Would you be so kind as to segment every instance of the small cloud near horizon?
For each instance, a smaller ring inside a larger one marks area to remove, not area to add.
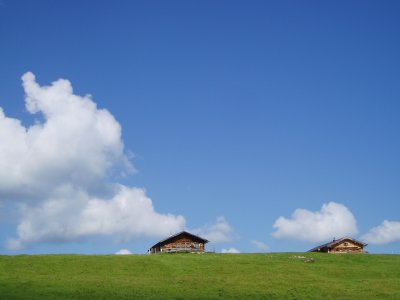
[[[114,254],[116,255],[130,255],[133,253],[127,249],[121,249]]]
[[[237,249],[232,247],[227,249],[223,249],[222,248],[221,253],[228,254],[237,254],[241,252]]]

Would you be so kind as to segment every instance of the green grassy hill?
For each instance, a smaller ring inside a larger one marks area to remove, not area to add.
[[[0,299],[232,299],[385,299],[400,299],[400,255],[337,254],[303,253],[272,253],[270,254],[175,254],[115,256],[52,255],[24,256],[0,256]]]

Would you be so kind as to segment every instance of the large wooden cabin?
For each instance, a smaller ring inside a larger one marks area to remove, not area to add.
[[[334,240],[330,242],[316,247],[308,251],[309,252],[317,252],[340,253],[365,253],[364,247],[368,245],[366,244],[349,237],[343,237],[345,238],[338,239],[334,239]]]
[[[185,252],[195,252],[200,253],[205,251],[205,244],[209,241],[205,239],[185,231],[179,233],[169,237],[161,241],[154,245],[149,249],[149,253],[153,254],[156,253],[164,253]]]

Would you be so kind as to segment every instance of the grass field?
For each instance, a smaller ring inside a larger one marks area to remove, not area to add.
[[[354,254],[350,255],[309,253],[272,253],[268,254],[178,254],[111,256],[60,255],[14,256],[0,256],[0,299],[351,299],[400,299],[400,255],[382,255]]]

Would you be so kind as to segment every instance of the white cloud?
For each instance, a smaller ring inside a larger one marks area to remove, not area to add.
[[[170,232],[176,232],[182,230],[185,225],[185,219],[181,216],[176,216],[168,214],[160,214],[155,211],[151,199],[147,197],[143,189],[121,186],[111,199],[92,198],[85,192],[77,192],[72,189],[63,193],[61,198],[52,198],[36,206],[25,206],[22,210],[22,220],[18,227],[18,240],[8,240],[8,247],[12,249],[22,248],[38,242],[62,242],[75,241],[96,236],[103,236],[112,238],[118,241],[128,241],[143,237],[159,237],[168,236]]]
[[[121,249],[114,254],[119,255],[129,255],[133,253],[127,249]]]
[[[114,170],[122,172],[134,169],[124,153],[124,147],[121,135],[121,126],[107,110],[98,108],[89,96],[82,97],[73,94],[72,86],[69,81],[61,79],[41,88],[36,82],[33,73],[26,73],[22,78],[26,96],[25,102],[27,110],[30,114],[41,116],[32,127],[24,127],[19,120],[7,117],[0,107],[0,201],[13,201],[20,206],[20,219],[17,238],[8,240],[7,246],[11,249],[16,249],[42,242],[61,242],[82,240],[92,236],[102,236],[111,237],[117,240],[130,240],[142,237],[161,237],[184,228],[186,220],[182,217],[169,214],[161,214],[155,211],[152,200],[147,197],[143,189],[123,186],[113,183],[110,175]]]
[[[230,248],[226,249],[222,249],[221,252],[221,253],[225,253],[234,254],[240,253],[240,251],[238,249],[234,248]]]
[[[22,78],[26,96],[26,107],[29,113],[34,114],[40,113],[44,118],[44,122],[39,122],[25,129],[19,120],[6,117],[2,109],[0,112],[0,165],[0,199],[17,194],[28,196],[37,196],[52,190],[52,187],[68,182],[86,188],[104,178],[113,167],[123,166],[128,169],[132,168],[123,151],[124,146],[121,137],[121,126],[107,110],[97,108],[95,103],[88,96],[82,97],[74,95],[69,81],[61,79],[46,87],[40,87],[36,82],[33,73],[26,73]]]
[[[314,212],[304,209],[296,209],[292,215],[292,218],[288,219],[282,216],[277,219],[273,226],[276,230],[273,234],[274,237],[280,239],[292,239],[313,242],[320,242],[332,239],[334,237],[338,237],[355,235],[358,232],[355,218],[349,209],[345,206],[341,204],[333,202],[328,203],[323,205],[320,211]]]
[[[267,251],[269,247],[268,245],[260,241],[254,240],[252,240],[251,243],[254,247],[261,251]]]
[[[381,225],[373,228],[366,234],[360,238],[367,243],[377,245],[381,245],[390,243],[400,241],[400,222],[384,220]]]
[[[232,229],[230,225],[223,216],[219,216],[221,217],[218,217],[216,223],[212,225],[205,226],[202,228],[191,230],[194,233],[209,240],[210,242],[215,243],[221,243],[228,242],[232,240]]]

